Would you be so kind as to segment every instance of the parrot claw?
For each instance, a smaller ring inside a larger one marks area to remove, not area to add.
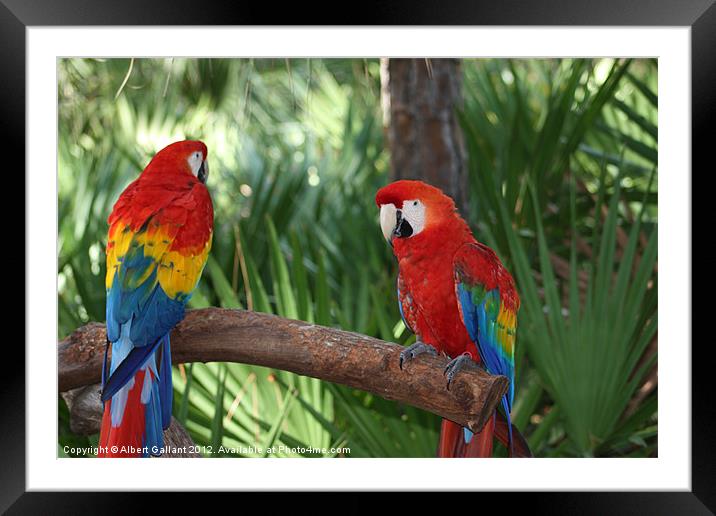
[[[447,390],[449,390],[455,375],[464,367],[466,362],[473,361],[469,354],[465,353],[451,360],[446,366],[444,370],[444,374],[447,378]]]
[[[419,340],[418,339],[415,343],[403,350],[400,354],[399,366],[402,371],[404,364],[421,354],[426,353],[435,356],[439,355],[437,351],[433,346],[426,344]]]

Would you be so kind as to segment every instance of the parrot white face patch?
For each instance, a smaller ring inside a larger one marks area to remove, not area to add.
[[[197,150],[191,154],[187,160],[188,163],[193,175],[198,177],[201,166],[204,160],[203,154]]]
[[[412,229],[412,237],[418,234],[425,228],[425,205],[419,200],[416,199],[412,200],[407,200],[403,202],[402,213],[402,218],[406,220]]]
[[[425,205],[419,200],[415,199],[404,201],[401,209],[396,208],[394,204],[385,204],[380,206],[380,223],[382,232],[385,238],[388,242],[392,243],[393,238],[409,238],[419,233],[424,229],[425,223]]]

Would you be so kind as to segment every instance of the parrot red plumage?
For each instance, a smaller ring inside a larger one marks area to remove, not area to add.
[[[527,442],[511,424],[510,413],[514,392],[514,345],[519,298],[512,277],[491,249],[477,241],[466,223],[457,212],[453,200],[437,188],[419,181],[401,180],[388,185],[377,192],[376,203],[380,209],[380,224],[385,237],[391,245],[399,267],[397,286],[400,312],[406,325],[417,337],[417,342],[401,353],[401,366],[421,353],[444,353],[452,359],[446,368],[447,388],[467,359],[479,363],[490,373],[504,375],[510,380],[510,387],[502,402],[503,414],[497,411],[479,434],[473,435],[470,431],[451,421],[443,420],[438,451],[439,457],[492,457],[493,435],[506,445],[511,456],[531,456]]]
[[[107,350],[111,350],[110,364],[106,352],[102,375],[104,412],[99,441],[98,457],[126,457],[160,455],[163,447],[163,430],[169,426],[172,406],[172,378],[169,331],[184,317],[185,306],[199,280],[211,247],[213,224],[213,206],[205,183],[208,175],[207,148],[201,141],[182,141],[171,144],[157,153],[137,179],[130,184],[119,197],[108,220],[110,226],[107,245],[106,306]]]

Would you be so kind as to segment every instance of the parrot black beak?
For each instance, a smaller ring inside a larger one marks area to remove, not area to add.
[[[396,226],[393,232],[393,236],[400,238],[407,238],[411,236],[413,232],[413,228],[405,218],[403,218],[401,210],[397,210],[396,215]]]
[[[202,162],[198,171],[197,177],[200,182],[205,184],[208,177],[208,165],[206,161],[206,160]]]

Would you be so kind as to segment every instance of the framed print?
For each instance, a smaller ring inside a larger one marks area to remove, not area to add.
[[[584,512],[706,513],[714,507],[710,404],[704,398],[706,357],[691,341],[691,170],[704,156],[713,103],[714,2],[653,2],[639,11],[616,3],[588,7],[574,2],[450,6],[375,6],[375,19],[359,14],[355,26],[279,26],[290,10],[261,18],[273,26],[253,26],[225,8],[169,11],[53,2],[40,9],[7,0],[0,7],[6,84],[2,89],[11,149],[25,132],[27,288],[25,367],[7,371],[6,463],[15,465],[3,478],[3,506],[23,514],[51,504],[67,513],[135,491],[356,491],[532,491],[533,507],[582,507]]]

